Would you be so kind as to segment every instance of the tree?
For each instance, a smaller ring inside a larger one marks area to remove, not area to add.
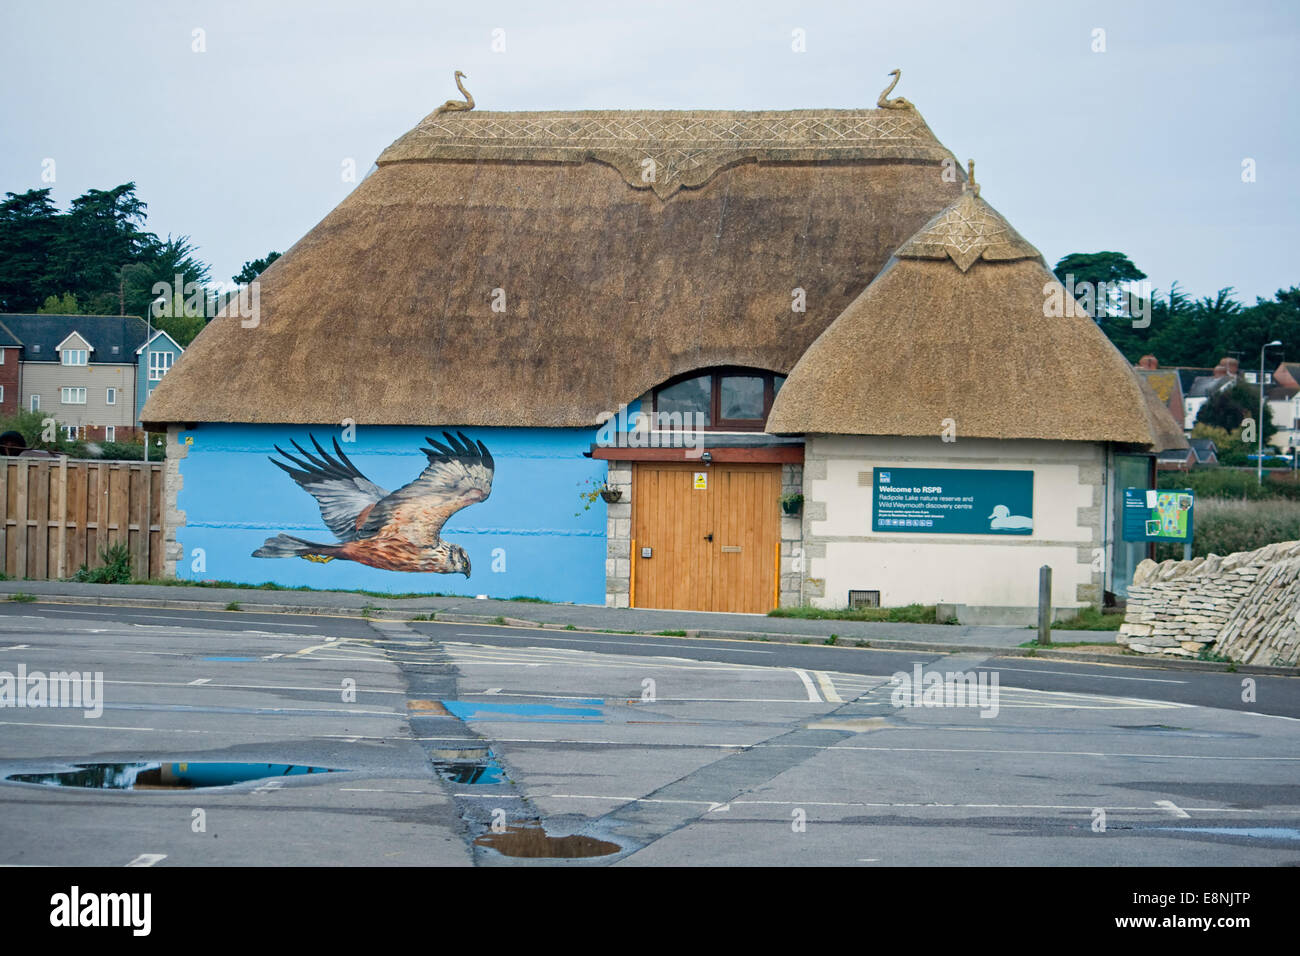
[[[245,262],[239,273],[232,277],[235,283],[242,285],[250,283],[264,270],[281,256],[280,252],[272,251],[266,257]]]
[[[135,182],[130,182],[106,191],[92,189],[72,201],[68,212],[61,219],[62,229],[54,244],[55,276],[59,289],[74,292],[89,314],[113,314],[121,309],[122,267],[143,260],[149,249],[158,242],[155,236],[139,228],[145,220],[147,206],[135,196]]]
[[[52,296],[47,297],[42,306],[36,310],[37,314],[68,315],[77,315],[82,314],[78,305],[76,296],[71,293],[65,293],[62,297]]]
[[[1259,390],[1239,380],[1231,386],[1220,389],[1201,406],[1195,422],[1223,429],[1229,433],[1238,431],[1246,418],[1255,419],[1259,412]],[[1266,403],[1263,409],[1262,431],[1265,445],[1276,430],[1272,422],[1271,411]]]
[[[1067,289],[1079,288],[1085,284],[1094,290],[1106,287],[1123,288],[1130,282],[1147,278],[1146,274],[1140,271],[1124,253],[1104,251],[1095,253],[1071,253],[1060,259],[1052,272]],[[1104,297],[1099,295],[1092,312],[1094,319],[1106,315]]]
[[[30,312],[48,296],[60,291],[50,277],[53,247],[60,230],[59,214],[50,197],[50,188],[17,194],[8,191],[0,204],[0,312]]]

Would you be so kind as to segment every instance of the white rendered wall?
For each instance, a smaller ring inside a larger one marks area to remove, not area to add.
[[[845,607],[849,589],[880,590],[882,606],[947,603],[986,607],[1036,607],[1039,567],[1045,563],[1053,568],[1053,607],[1072,608],[1099,603],[1103,581],[1105,445],[1092,443],[1015,440],[959,439],[947,444],[936,438],[882,438],[847,436],[807,436],[805,449],[804,494],[805,602],[821,607]],[[1032,470],[1034,531],[1028,536],[933,534],[906,532],[872,533],[872,468],[891,467]]]

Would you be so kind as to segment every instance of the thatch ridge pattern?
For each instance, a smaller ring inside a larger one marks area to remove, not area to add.
[[[568,162],[600,161],[616,168],[633,188],[651,189],[663,199],[682,188],[702,186],[722,169],[743,161],[912,160],[956,163],[915,110],[860,110],[732,111],[654,111],[474,112],[433,113],[383,152],[376,163],[441,160],[522,160]],[[652,176],[646,171],[653,160]]]

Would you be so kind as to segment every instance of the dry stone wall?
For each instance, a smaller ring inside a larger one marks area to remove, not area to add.
[[[1137,568],[1129,593],[1126,618],[1116,638],[1137,652],[1196,657],[1204,652],[1244,663],[1296,666],[1300,660],[1300,541],[1273,544],[1254,551],[1182,561],[1143,561]]]

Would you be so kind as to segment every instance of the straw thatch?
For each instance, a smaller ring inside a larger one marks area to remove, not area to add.
[[[385,151],[375,172],[261,277],[259,323],[246,329],[238,316],[214,319],[161,382],[142,413],[146,423],[219,422],[406,424],[585,426],[674,375],[709,365],[738,364],[786,372],[880,269],[893,249],[957,195],[961,183],[943,173],[948,155],[913,111],[860,110],[765,113],[439,114]],[[642,182],[643,158],[655,158],[655,183]],[[791,311],[796,287],[806,292],[806,312]]]
[[[967,191],[903,246],[882,272],[813,345],[795,367],[778,396],[767,424],[771,432],[940,437],[947,419],[954,420],[957,438],[1106,441],[1162,448],[1187,446],[1166,410],[1087,314],[1049,316],[1048,293],[1065,294],[1038,254],[974,191]]]

